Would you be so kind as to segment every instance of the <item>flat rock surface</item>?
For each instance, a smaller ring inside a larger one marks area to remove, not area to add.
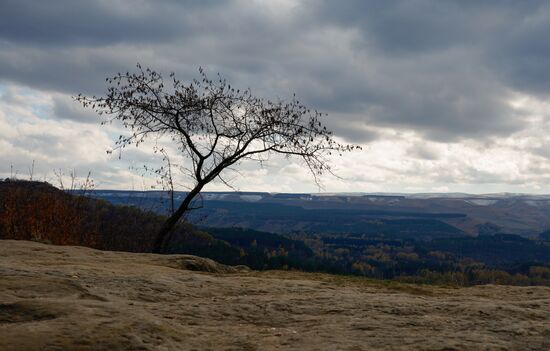
[[[256,272],[220,265],[210,260],[184,255],[167,256],[100,251],[79,247],[54,246],[22,241],[0,241],[0,350],[412,350],[550,350],[550,287],[482,286],[458,289],[393,283],[356,278],[282,271]]]

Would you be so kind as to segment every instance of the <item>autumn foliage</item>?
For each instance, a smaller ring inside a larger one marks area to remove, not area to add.
[[[74,198],[44,183],[4,181],[0,185],[0,232],[3,238],[8,239],[47,241],[55,244],[76,245],[87,245],[91,246],[96,239],[91,235],[84,236],[79,232],[82,220],[81,199]]]
[[[153,235],[162,223],[162,217],[150,212],[145,212],[132,207],[114,206],[104,201],[71,194],[60,190],[46,183],[39,182],[6,180],[0,182],[0,239],[31,240],[46,242],[61,245],[82,245],[100,249],[142,252],[151,251]]]

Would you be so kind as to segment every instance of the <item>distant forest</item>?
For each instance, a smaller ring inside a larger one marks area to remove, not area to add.
[[[356,275],[409,282],[454,285],[462,286],[491,283],[525,285],[550,285],[550,235],[542,233],[536,241],[509,234],[482,235],[477,237],[465,236],[457,230],[434,218],[422,218],[417,220],[371,220],[350,226],[351,231],[342,234],[326,228],[310,228],[306,231],[297,231],[284,235],[249,229],[200,227],[185,223],[178,226],[170,239],[169,253],[193,254],[214,259],[222,263],[233,265],[243,264],[257,270],[272,269],[293,269],[306,271]],[[107,201],[64,192],[46,183],[6,180],[0,182],[0,239],[32,240],[61,245],[83,245],[99,249],[138,252],[150,252],[155,234],[164,220],[163,215],[131,206],[113,205]],[[257,220],[269,220],[265,213],[254,216],[253,206],[242,206],[243,216]],[[327,210],[324,214],[338,221],[339,212],[332,213]],[[273,217],[282,216],[280,212],[274,211]]]

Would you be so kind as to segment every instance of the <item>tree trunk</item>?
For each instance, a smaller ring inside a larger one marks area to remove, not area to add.
[[[164,223],[160,230],[157,234],[154,245],[153,250],[154,253],[163,253],[171,235],[177,223],[183,215],[187,212],[192,201],[199,193],[205,184],[199,183],[189,192],[179,207]]]

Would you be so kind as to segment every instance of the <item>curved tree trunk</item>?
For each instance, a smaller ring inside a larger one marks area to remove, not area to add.
[[[181,204],[178,208],[164,223],[157,235],[154,243],[153,250],[154,253],[163,253],[165,250],[170,238],[173,231],[177,223],[181,218],[189,209],[191,203],[195,196],[199,194],[205,183],[199,183],[189,192]]]

